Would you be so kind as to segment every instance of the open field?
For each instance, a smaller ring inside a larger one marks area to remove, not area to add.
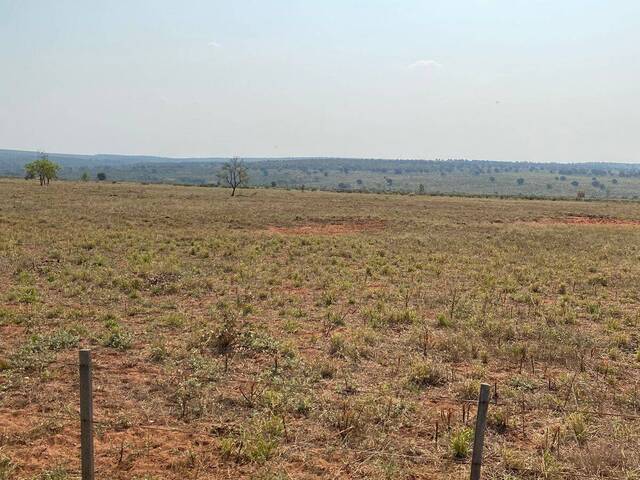
[[[53,182],[47,189],[23,180],[0,180],[0,479],[71,479],[79,469],[77,347],[92,347],[95,365],[96,467],[99,479],[326,478],[468,478],[470,421],[463,422],[463,400],[475,398],[481,381],[496,388],[498,404],[489,406],[484,479],[640,478],[639,310],[640,302],[640,209],[636,203],[506,200],[245,189],[232,199],[227,189],[128,184]]]

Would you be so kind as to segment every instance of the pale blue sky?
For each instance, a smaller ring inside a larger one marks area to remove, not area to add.
[[[54,152],[155,154],[178,156],[341,156],[401,158],[471,158],[542,161],[640,161],[640,2],[636,0],[574,0],[360,1],[338,0],[308,1],[129,1],[0,0],[0,148],[41,149]]]

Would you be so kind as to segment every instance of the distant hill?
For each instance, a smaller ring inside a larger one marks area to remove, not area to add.
[[[454,159],[442,160],[403,160],[317,157],[313,158],[245,158],[249,172],[251,185],[266,187],[304,188],[329,190],[503,196],[562,198],[574,198],[581,192],[588,198],[618,198],[637,199],[640,195],[640,165],[617,163],[541,163]],[[166,157],[104,154],[88,155],[49,153],[49,158],[62,166],[60,177],[67,179],[79,179],[85,171],[92,179],[100,172],[105,173],[108,180],[201,185],[218,183],[216,173],[226,158],[170,158]],[[24,174],[24,165],[37,157],[37,152],[13,150],[0,150],[0,175],[20,177]]]

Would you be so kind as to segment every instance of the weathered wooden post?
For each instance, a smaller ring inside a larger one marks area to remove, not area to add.
[[[92,389],[92,371],[91,350],[82,348],[79,352],[80,397],[81,442],[82,480],[94,480],[94,455],[93,432],[93,412]]]
[[[490,392],[490,385],[482,383],[481,385],[478,403],[475,430],[474,443],[472,457],[471,471],[470,480],[480,480],[481,476],[482,459],[484,442],[484,434],[486,426],[487,414]]]

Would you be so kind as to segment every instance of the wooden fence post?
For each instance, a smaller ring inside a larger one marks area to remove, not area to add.
[[[80,395],[81,442],[82,480],[94,480],[94,456],[93,433],[93,412],[92,389],[92,371],[91,350],[82,348],[79,352]]]
[[[481,476],[481,471],[483,451],[484,441],[484,434],[486,426],[488,403],[489,405],[490,385],[482,383],[481,385],[477,411],[475,430],[473,451],[472,455],[471,474],[470,476],[471,480],[480,480]]]

